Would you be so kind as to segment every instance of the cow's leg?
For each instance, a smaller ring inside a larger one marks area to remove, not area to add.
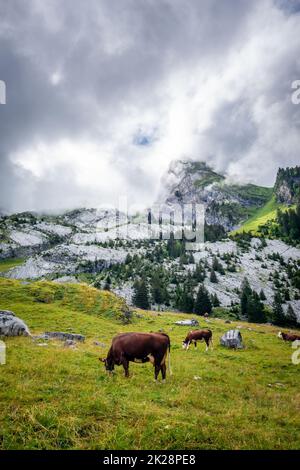
[[[206,349],[207,352],[209,345],[209,339],[208,341],[205,337]]]
[[[163,382],[165,382],[166,378],[166,366],[165,361],[162,365],[161,363],[161,371]]]
[[[196,349],[197,347],[197,341],[195,339],[194,343]]]
[[[162,358],[155,357],[154,367],[155,369],[155,380],[157,383],[158,376],[161,369],[161,364]]]
[[[161,367],[160,364],[156,364],[155,367],[155,381],[157,382],[158,377],[160,370]]]
[[[125,358],[123,356],[122,360],[122,364],[124,368],[125,376],[126,377],[128,378],[129,376],[129,361]]]
[[[160,362],[160,366],[161,366],[160,368],[162,376],[162,379],[164,383],[166,379],[166,364],[167,354],[167,350],[161,359]]]

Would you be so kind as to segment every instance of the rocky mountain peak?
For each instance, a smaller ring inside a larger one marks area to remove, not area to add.
[[[171,162],[167,171],[163,176],[161,182],[161,190],[158,198],[160,202],[174,203],[180,201],[187,202],[195,201],[195,196],[193,188],[197,188],[198,192],[213,184],[225,180],[224,176],[217,173],[205,162],[201,161],[183,160],[175,160]]]
[[[232,230],[238,226],[243,220],[247,219],[251,209],[261,207],[271,197],[272,189],[259,187],[251,184],[243,185],[229,183],[224,175],[216,172],[206,162],[191,160],[181,160],[177,161],[172,161],[167,172],[162,179],[159,197],[159,202],[168,205],[197,203],[205,205],[206,215],[206,222],[210,225],[221,225],[227,230]]]

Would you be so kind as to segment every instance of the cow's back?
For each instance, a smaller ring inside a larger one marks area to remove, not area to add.
[[[294,342],[292,341],[300,340],[300,335],[295,334],[291,333],[282,333],[282,337],[285,341],[289,341]]]
[[[203,329],[205,330],[195,330],[191,331],[188,335],[189,340],[200,340],[206,337],[206,338],[210,338],[212,335],[212,334],[211,330],[207,329]]]
[[[151,354],[160,354],[161,352],[165,353],[169,345],[170,341],[168,335],[164,334],[154,333],[127,333],[121,334],[113,338],[112,344],[111,348],[113,353],[116,358],[119,358],[123,355],[134,358],[143,358]]]

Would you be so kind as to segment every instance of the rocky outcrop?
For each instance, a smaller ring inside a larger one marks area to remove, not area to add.
[[[175,322],[176,325],[185,326],[198,326],[199,324],[198,320],[192,319],[190,320],[180,320]]]
[[[90,236],[92,240],[95,239],[95,235],[100,232],[104,233],[108,230],[116,227],[117,224],[122,225],[128,222],[127,217],[123,214],[119,213],[116,209],[79,209],[65,214],[56,216],[40,215],[28,212],[16,214],[0,216],[0,259],[4,259],[10,257],[25,257],[32,256],[60,244],[66,243],[70,243],[70,238],[75,234]]]
[[[25,257],[32,256],[57,244],[67,239],[72,234],[73,229],[59,222],[59,217],[56,218],[56,222],[52,221],[50,215],[48,222],[46,216],[42,217],[31,213],[21,213],[8,216],[0,217],[0,259],[4,259],[10,257]]]
[[[41,255],[30,258],[22,265],[12,269],[7,273],[7,277],[19,279],[35,279],[50,275],[71,275],[82,272],[96,273],[107,267],[117,263],[123,263],[127,255],[127,251],[120,249],[105,248],[100,246],[92,245],[62,244],[42,253]]]
[[[290,205],[297,202],[297,198],[300,194],[300,166],[297,166],[293,168],[279,168],[277,174],[274,190],[277,202],[285,204]]]
[[[30,332],[28,326],[20,318],[16,317],[14,313],[10,311],[6,310],[0,310],[0,336],[29,336]]]
[[[239,330],[235,329],[237,330],[230,330],[225,333],[220,339],[220,344],[225,347],[235,349],[241,349],[244,347],[243,344],[242,336]]]
[[[278,188],[276,192],[276,196],[277,200],[279,203],[283,203],[289,205],[291,205],[293,202],[293,196],[292,191],[287,182],[283,182]]]
[[[63,332],[45,332],[43,336],[42,334],[42,338],[47,339],[55,339],[65,341],[75,341],[84,342],[85,340],[85,336],[80,334],[67,333]]]

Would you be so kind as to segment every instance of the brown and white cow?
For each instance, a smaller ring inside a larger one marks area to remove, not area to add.
[[[298,334],[289,333],[279,332],[278,335],[278,337],[283,339],[285,341],[289,341],[294,342],[292,341],[300,340],[300,335]]]
[[[155,380],[157,380],[159,372],[161,371],[163,381],[165,381],[166,375],[166,358],[169,351],[169,371],[171,374],[170,367],[170,340],[168,335],[163,333],[138,333],[132,332],[130,333],[123,333],[113,338],[111,346],[105,359],[100,359],[100,361],[104,362],[106,370],[112,373],[115,365],[123,365],[125,373],[125,377],[129,377],[129,362],[137,362],[141,363],[150,362],[154,365],[155,371]]]
[[[206,344],[206,352],[208,349],[210,345],[213,349],[212,331],[209,329],[204,329],[202,330],[194,330],[189,332],[186,337],[182,344],[184,349],[188,350],[191,343],[194,343],[195,347],[197,347],[197,341],[199,341],[204,340]]]

